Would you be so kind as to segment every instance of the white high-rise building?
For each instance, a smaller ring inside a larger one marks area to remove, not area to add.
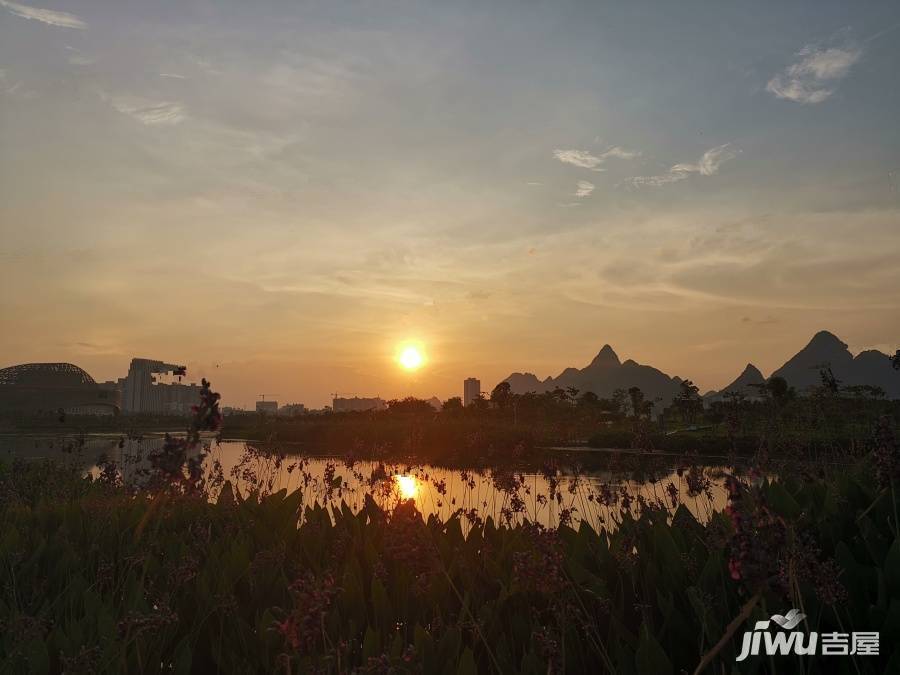
[[[119,380],[122,391],[122,411],[127,414],[172,414],[185,415],[190,413],[192,406],[200,404],[200,388],[197,384],[165,383],[157,381],[157,375],[168,374],[182,375],[185,367],[159,361],[139,358],[134,358],[131,362],[127,377]]]
[[[480,397],[481,393],[481,384],[479,379],[471,377],[464,380],[463,405],[467,407],[476,399]]]

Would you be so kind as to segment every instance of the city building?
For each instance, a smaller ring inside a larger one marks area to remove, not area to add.
[[[333,399],[333,412],[358,412],[374,410],[378,411],[386,409],[386,404],[384,400],[379,397],[367,398],[354,397],[350,398],[343,398],[337,397]]]
[[[240,415],[249,413],[248,411],[242,408],[234,406],[225,406],[221,408],[222,416]]]
[[[33,414],[38,413],[55,413],[61,410],[69,414],[103,415],[116,414],[120,411],[122,402],[120,392],[115,382],[98,383],[84,370],[72,363],[28,363],[0,369],[0,412]]]
[[[268,401],[264,400],[256,401],[256,412],[269,415],[278,415],[278,405],[277,401],[271,400]]]
[[[306,414],[307,410],[304,404],[298,403],[294,403],[290,404],[285,404],[278,409],[279,416],[294,417]]]
[[[467,407],[476,399],[480,397],[481,393],[481,384],[479,379],[471,377],[464,380],[463,405]]]
[[[185,415],[190,413],[192,407],[200,403],[200,387],[196,384],[183,384],[179,382],[167,383],[159,382],[157,377],[167,374],[180,377],[185,371],[185,367],[148,359],[134,358],[131,362],[127,376],[119,380],[122,392],[122,411],[128,414],[170,414]]]

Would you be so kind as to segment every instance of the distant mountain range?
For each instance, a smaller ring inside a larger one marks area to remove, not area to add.
[[[867,385],[881,387],[888,398],[900,399],[900,373],[893,369],[890,356],[876,350],[863,351],[854,357],[845,343],[829,331],[819,331],[805,347],[771,375],[781,377],[800,392],[821,384],[821,370],[825,367],[830,367],[833,374],[842,386]],[[765,379],[755,366],[749,363],[743,373],[733,382],[719,392],[711,392],[706,395],[707,400],[714,400],[729,392],[739,392],[749,397],[757,395],[759,391],[751,385],[764,383]]]
[[[601,397],[610,397],[615,390],[638,386],[650,400],[660,397],[662,406],[668,405],[680,389],[682,378],[669,375],[651,366],[639,364],[632,360],[621,361],[611,346],[606,344],[588,366],[580,369],[569,366],[557,376],[541,380],[531,373],[513,373],[503,381],[510,383],[512,392],[522,394],[529,392],[541,393],[558,388],[576,387],[581,391],[591,391]],[[843,386],[856,385],[871,385],[881,387],[889,398],[900,399],[900,372],[894,370],[889,356],[876,350],[864,351],[854,357],[845,343],[828,331],[819,331],[805,347],[772,374],[783,378],[799,391],[821,384],[820,370],[827,365]],[[707,393],[704,398],[709,401],[718,399],[728,392],[739,392],[751,398],[759,392],[752,385],[764,383],[766,379],[760,370],[748,363],[742,373],[724,389]]]
[[[900,372],[894,370],[889,356],[876,350],[863,351],[854,357],[843,342],[832,333],[820,330],[813,338],[808,345],[771,375],[785,378],[792,386],[800,390],[822,383],[819,373],[820,365],[828,365],[837,379],[844,385],[870,385],[882,387],[888,398],[900,398]]]
[[[749,362],[743,372],[739,375],[737,379],[721,390],[708,392],[703,398],[708,401],[724,400],[726,394],[741,394],[747,398],[754,398],[758,397],[760,393],[757,386],[765,383],[766,379],[758,368]]]
[[[531,373],[513,373],[504,380],[510,384],[512,392],[520,394],[530,392],[542,393],[559,387],[564,389],[571,386],[578,388],[582,392],[591,391],[603,398],[611,397],[616,389],[627,389],[634,386],[639,387],[649,399],[661,398],[666,405],[671,401],[680,389],[681,378],[670,376],[651,366],[639,364],[632,360],[621,361],[611,346],[606,344],[588,366],[581,369],[571,367],[565,369],[557,378],[549,377],[542,381]]]

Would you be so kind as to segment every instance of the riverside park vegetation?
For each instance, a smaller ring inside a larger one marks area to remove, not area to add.
[[[682,382],[680,394],[664,408],[659,400],[648,400],[640,389],[618,390],[608,399],[572,388],[540,393],[514,394],[507,383],[500,383],[487,398],[480,398],[464,408],[459,398],[449,399],[438,412],[427,401],[411,398],[389,401],[385,411],[318,414],[284,417],[249,414],[224,417],[223,436],[274,444],[293,443],[305,452],[325,454],[353,452],[356,457],[386,458],[401,456],[439,464],[474,466],[493,466],[507,462],[511,456],[529,456],[540,463],[544,455],[542,448],[574,446],[752,457],[763,447],[773,457],[814,458],[856,452],[870,443],[873,426],[885,416],[894,428],[900,427],[900,401],[886,400],[882,391],[871,387],[842,387],[825,368],[821,385],[801,396],[781,378],[773,378],[751,396],[731,395],[705,406],[696,386],[690,380]]]
[[[389,509],[370,499],[355,513],[334,497],[304,509],[300,492],[269,492],[263,484],[247,489],[204,471],[201,432],[222,432],[217,396],[206,384],[186,436],[169,436],[137,483],[123,483],[121,469],[109,461],[95,474],[51,462],[7,463],[0,470],[0,656],[1,672],[482,673],[630,673],[733,672],[876,673],[900,671],[900,466],[895,407],[876,398],[864,400],[827,388],[803,400],[778,387],[756,402],[734,401],[718,412],[683,408],[682,421],[692,427],[704,416],[722,414],[720,437],[731,447],[747,428],[758,443],[750,473],[728,475],[726,507],[698,521],[684,502],[704,495],[703,482],[656,502],[631,500],[626,493],[604,496],[617,515],[599,532],[585,523],[546,528],[517,516],[498,521],[460,510],[448,519],[423,518],[412,501],[400,499]],[[880,655],[752,657],[737,663],[743,630],[792,607],[807,615],[802,629],[819,632],[878,631]],[[634,447],[646,446],[651,423],[645,407],[635,406],[612,423],[632,432]],[[440,423],[412,402],[393,412],[396,428]],[[812,452],[816,461],[772,475],[770,456]],[[524,413],[499,404],[469,415],[485,424],[491,415],[508,429],[507,416]],[[360,452],[374,439],[362,436],[353,447]],[[379,423],[361,415],[361,430]],[[272,448],[275,461],[280,467],[285,456]],[[578,398],[565,404],[578,411]]]

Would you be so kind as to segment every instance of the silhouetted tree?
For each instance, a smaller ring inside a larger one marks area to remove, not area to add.
[[[396,414],[404,414],[421,416],[434,414],[435,411],[430,402],[410,396],[402,399],[395,399],[388,401],[387,405],[389,413]]]
[[[509,382],[504,381],[497,384],[492,391],[490,397],[491,402],[495,404],[500,410],[505,410],[512,405],[513,397],[515,396],[511,391],[511,386]]]
[[[614,408],[614,412],[621,415],[625,415],[628,398],[627,392],[624,389],[618,388],[613,392],[612,401]]]
[[[447,412],[453,414],[461,412],[463,409],[462,401],[461,397],[452,397],[446,400],[443,404],[442,411]]]
[[[826,394],[835,395],[839,392],[840,386],[840,381],[835,376],[830,366],[826,364],[820,368],[820,376],[822,389]]]
[[[843,391],[852,398],[863,400],[881,400],[887,395],[883,388],[873,385],[850,385],[843,388]]]
[[[724,417],[725,425],[732,451],[736,452],[736,438],[741,428],[742,418],[742,411],[744,410],[746,398],[744,394],[740,392],[726,392],[724,396],[724,404],[726,411]]]
[[[600,398],[593,392],[591,391],[584,391],[578,399],[578,405],[585,408],[590,408],[599,407]]]
[[[639,387],[634,386],[628,389],[628,395],[630,403],[632,415],[634,417],[640,417],[643,413],[645,409],[645,395]]]
[[[468,407],[473,410],[479,412],[487,411],[489,407],[488,402],[485,398],[483,394],[479,394],[479,395],[471,401]]]
[[[685,423],[690,424],[694,423],[703,406],[698,387],[690,380],[685,380],[680,383],[680,390],[675,398],[674,403]]]
[[[770,377],[766,384],[766,388],[772,400],[782,407],[786,403],[795,398],[796,394],[795,389],[789,385],[786,379],[780,376]]]
[[[795,389],[788,384],[785,378],[778,376],[772,376],[765,383],[749,385],[758,390],[762,398],[775,404],[779,407],[783,407],[787,403],[795,398],[796,394]]]
[[[560,387],[556,387],[550,393],[553,400],[559,403],[568,403],[568,395],[564,389]]]

